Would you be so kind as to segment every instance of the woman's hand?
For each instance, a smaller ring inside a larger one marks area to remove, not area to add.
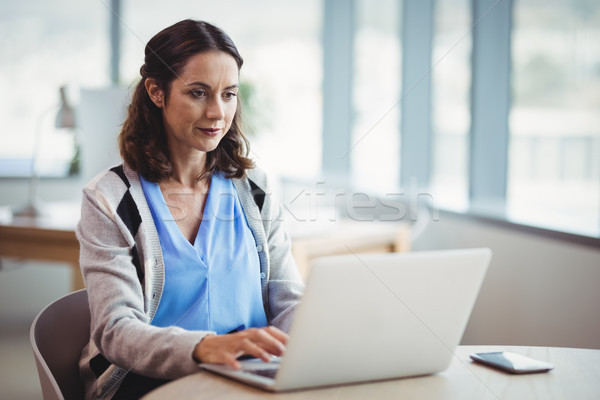
[[[222,335],[210,335],[203,338],[196,346],[194,350],[194,358],[204,363],[216,363],[225,364],[235,369],[239,369],[241,365],[237,358],[243,355],[250,355],[261,359],[266,362],[270,361],[271,355],[280,356],[285,352],[288,335],[274,326],[263,328],[252,328],[242,331],[234,333]]]

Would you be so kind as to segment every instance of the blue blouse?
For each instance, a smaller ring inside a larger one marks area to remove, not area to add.
[[[162,250],[165,268],[165,283],[159,306],[151,325],[163,327],[175,325],[190,330],[209,330],[222,334],[254,327],[265,327],[267,322],[262,300],[260,277],[260,267],[256,244],[232,181],[218,172],[213,174],[200,226],[193,245],[184,237],[169,209],[158,184],[150,182],[140,176],[140,180],[156,226]]]

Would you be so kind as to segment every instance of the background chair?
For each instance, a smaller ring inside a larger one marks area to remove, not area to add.
[[[90,316],[87,291],[83,289],[69,294],[55,301],[47,306],[37,315],[32,324],[30,332],[30,339],[36,363],[44,400],[59,400],[82,399],[84,395],[83,385],[80,378],[78,364],[81,351],[90,338]]]

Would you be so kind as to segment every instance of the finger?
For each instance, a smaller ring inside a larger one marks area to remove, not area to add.
[[[195,353],[196,359],[203,363],[212,363],[225,364],[235,369],[240,369],[240,363],[236,358],[248,352],[242,346],[243,337],[235,337],[232,335],[212,335],[204,338],[197,346]]]
[[[281,342],[284,344],[287,344],[289,337],[289,335],[278,328],[274,326],[267,326],[269,327],[265,328],[270,334],[276,338]]]
[[[235,370],[239,370],[241,367],[241,363],[236,359],[238,358],[228,353],[224,353],[226,354],[223,354],[223,363],[228,366]]]
[[[283,343],[276,337],[271,334],[269,330],[265,329],[260,329],[255,331],[251,332],[251,337],[255,344],[259,346],[264,350],[269,353],[278,356],[282,356],[286,348],[284,343]]]
[[[261,359],[266,362],[270,361],[270,354],[259,344],[248,338],[244,338],[241,343],[244,353]]]

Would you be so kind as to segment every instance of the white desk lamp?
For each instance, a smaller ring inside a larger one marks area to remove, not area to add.
[[[13,215],[24,217],[35,217],[42,214],[37,195],[37,191],[39,179],[39,173],[37,170],[37,160],[39,156],[41,133],[42,129],[38,125],[34,139],[34,144],[31,168],[31,176],[29,182],[29,186],[28,205],[13,212]],[[56,115],[55,124],[55,128],[68,128],[72,129],[76,128],[75,113],[74,109],[68,103],[66,96],[66,89],[63,85],[60,89],[60,107]]]

